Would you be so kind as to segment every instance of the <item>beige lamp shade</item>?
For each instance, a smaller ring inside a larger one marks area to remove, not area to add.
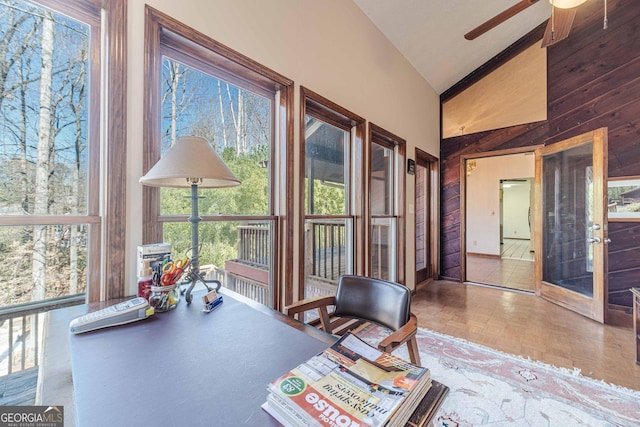
[[[180,137],[169,150],[139,181],[144,185],[158,187],[189,187],[193,184],[197,184],[199,188],[212,188],[238,186],[240,182],[204,138],[192,136]]]
[[[586,0],[549,0],[552,6],[557,7],[555,8],[567,9],[574,8],[586,2]]]

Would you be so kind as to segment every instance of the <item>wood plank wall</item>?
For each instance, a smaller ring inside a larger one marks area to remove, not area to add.
[[[548,119],[545,121],[445,139],[441,140],[441,278],[461,280],[460,228],[461,222],[460,199],[460,156],[512,148],[554,143],[602,127],[609,127],[609,177],[640,176],[640,0],[607,0],[608,29],[603,30],[604,0],[591,0],[579,7],[569,38],[548,48]],[[626,222],[610,222],[609,271],[609,304],[631,307],[632,301],[628,288],[640,286],[640,223]],[[465,88],[460,83],[441,95],[441,103]],[[539,28],[527,37],[531,40],[538,38]],[[464,79],[463,85],[473,84],[473,79]],[[491,65],[485,64],[484,69],[492,69]]]

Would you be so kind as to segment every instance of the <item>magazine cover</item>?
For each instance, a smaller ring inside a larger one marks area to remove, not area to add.
[[[326,376],[316,383],[312,383],[299,372],[294,370],[276,381],[271,391],[276,394],[290,401],[292,405],[299,412],[306,414],[306,418],[316,425],[336,427],[337,426],[353,427],[364,426],[382,426],[389,418],[398,402],[398,399],[389,400],[362,389],[333,372]]]
[[[351,333],[347,333],[338,341],[324,352],[328,358],[332,359],[352,375],[376,388],[395,394],[404,394],[416,388],[419,382],[431,380],[428,369],[410,363],[401,358],[374,348]]]
[[[399,358],[380,351],[370,346],[352,334],[347,334],[334,345],[272,382],[269,386],[270,393],[278,395],[279,405],[275,405],[272,398],[272,409],[278,410],[288,417],[304,417],[310,425],[355,427],[360,426],[384,426],[415,388],[422,389],[431,382],[428,369],[413,365]]]

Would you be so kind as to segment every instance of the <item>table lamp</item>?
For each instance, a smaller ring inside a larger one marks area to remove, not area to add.
[[[192,213],[188,220],[191,224],[192,255],[191,266],[187,274],[190,283],[184,297],[189,304],[192,300],[192,291],[198,281],[211,291],[210,283],[214,283],[216,291],[222,286],[219,280],[205,280],[200,272],[199,255],[198,225],[201,220],[198,210],[198,188],[218,188],[235,186],[241,183],[228,168],[210,145],[206,139],[193,136],[180,137],[169,150],[139,181],[144,185],[158,187],[191,188]]]

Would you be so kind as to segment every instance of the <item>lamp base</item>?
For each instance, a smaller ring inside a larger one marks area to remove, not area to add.
[[[190,283],[186,291],[183,291],[185,295],[185,299],[188,305],[192,302],[193,297],[191,293],[198,282],[202,283],[206,287],[209,292],[213,290],[219,291],[222,286],[220,280],[206,280],[199,271],[190,270],[187,276],[188,280],[183,283]],[[215,286],[211,288],[210,284],[214,284]]]

